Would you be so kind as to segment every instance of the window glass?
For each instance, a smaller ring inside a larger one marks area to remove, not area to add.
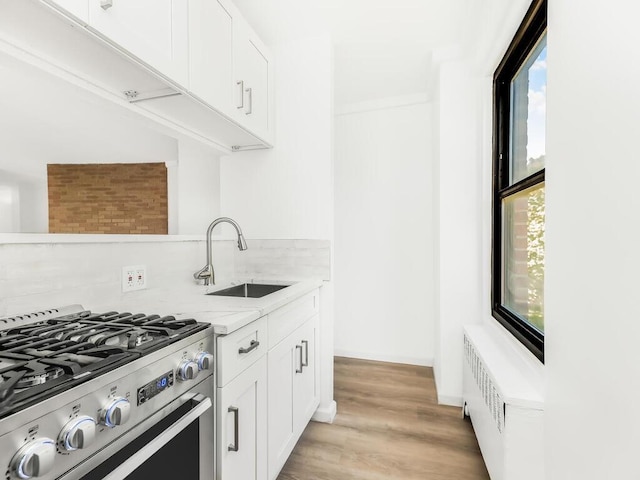
[[[547,71],[547,43],[545,34],[541,38],[517,73],[512,79],[510,89],[511,97],[510,175],[510,185],[518,182],[545,167],[545,130]]]
[[[544,182],[543,183],[503,199],[503,264],[505,269],[503,279],[503,303],[505,307],[541,332],[544,332],[544,267],[545,195]]]
[[[494,75],[494,143],[492,252],[492,286],[491,290],[492,312],[494,318],[539,359],[544,362],[545,325],[544,310],[545,224],[545,150],[547,70],[547,0],[532,0],[531,5]]]

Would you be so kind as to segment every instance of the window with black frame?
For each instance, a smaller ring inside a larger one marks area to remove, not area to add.
[[[544,361],[544,314],[545,208],[545,138],[547,67],[547,0],[534,0],[524,20],[494,75],[494,140],[492,272],[492,304],[493,316],[542,361]]]

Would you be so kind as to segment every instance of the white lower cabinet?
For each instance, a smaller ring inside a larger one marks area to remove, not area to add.
[[[317,408],[319,404],[319,393],[318,389],[319,375],[317,371],[318,359],[317,360],[318,324],[319,315],[317,315],[306,322],[294,335],[299,339],[302,350],[298,352],[303,356],[302,372],[294,377],[294,397],[293,414],[295,429],[299,436],[303,432]]]
[[[291,335],[269,351],[268,362],[268,375],[269,379],[268,394],[269,409],[268,430],[268,450],[269,480],[276,478],[291,452],[296,442],[294,417],[293,413],[294,405],[294,379],[296,370],[300,369],[300,363],[296,347],[296,338]]]
[[[268,352],[268,393],[269,405],[268,426],[269,480],[275,479],[284,465],[318,405],[317,376],[316,367],[317,363],[316,352],[318,314],[307,321]]]
[[[217,480],[265,480],[267,476],[267,452],[266,448],[267,430],[267,358],[263,356],[225,386],[217,389],[218,402],[217,435],[218,464],[217,469]]]
[[[298,440],[319,404],[318,344],[319,340],[319,289],[287,304],[232,333],[217,337],[217,469],[216,480],[273,480],[277,477]]]

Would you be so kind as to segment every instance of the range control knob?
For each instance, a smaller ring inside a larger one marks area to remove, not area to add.
[[[59,441],[64,449],[68,451],[73,451],[78,449],[82,449],[92,444],[95,438],[96,428],[96,422],[91,416],[81,416],[80,417],[73,419],[64,426],[59,436]]]
[[[207,370],[211,369],[213,365],[214,359],[213,355],[205,351],[200,351],[202,352],[197,353],[195,358],[195,362],[197,363],[199,370]]]
[[[179,365],[178,370],[178,378],[182,381],[190,380],[194,379],[198,375],[199,369],[198,365],[195,361],[191,360],[185,360]]]
[[[128,421],[130,414],[130,401],[122,397],[117,397],[107,404],[101,412],[100,418],[100,422],[108,427],[112,428],[118,425],[123,425]]]
[[[56,448],[54,440],[47,438],[40,438],[30,442],[23,446],[13,458],[11,462],[11,468],[17,477],[23,479],[27,479],[44,476],[50,471],[54,464],[56,452]]]

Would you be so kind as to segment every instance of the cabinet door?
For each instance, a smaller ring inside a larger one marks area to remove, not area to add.
[[[86,25],[88,21],[88,14],[89,0],[45,0],[45,2],[74,17]]]
[[[319,404],[317,365],[317,350],[318,335],[317,328],[319,315],[316,315],[299,328],[294,334],[296,337],[296,345],[301,345],[302,349],[298,351],[302,356],[302,372],[294,377],[294,410],[293,414],[295,426],[295,430],[300,434],[303,432]]]
[[[269,407],[268,422],[268,458],[269,480],[274,480],[280,471],[294,447],[297,439],[293,414],[294,404],[294,377],[302,368],[298,351],[293,333],[268,352],[268,403]]]
[[[233,99],[234,92],[233,83],[233,32],[234,12],[232,8],[219,0],[189,0],[189,37],[190,91],[210,105],[228,115],[236,115]]]
[[[239,117],[238,121],[256,134],[264,138],[269,137],[270,130],[269,73],[271,67],[266,49],[247,24],[239,19],[234,25],[234,49],[236,88],[235,99]]]
[[[218,423],[217,441],[218,461],[216,480],[267,480],[267,439],[266,435],[267,407],[267,393],[266,389],[267,373],[267,359],[263,357],[224,387],[217,389],[218,397],[217,415]]]
[[[319,401],[317,378],[317,344],[318,338],[317,329],[319,315],[316,315],[305,322],[275,347],[268,352],[268,379],[269,417],[268,424],[269,480],[276,478],[316,409]]]
[[[89,28],[164,75],[184,87],[188,87],[188,5],[186,0],[89,0]]]

